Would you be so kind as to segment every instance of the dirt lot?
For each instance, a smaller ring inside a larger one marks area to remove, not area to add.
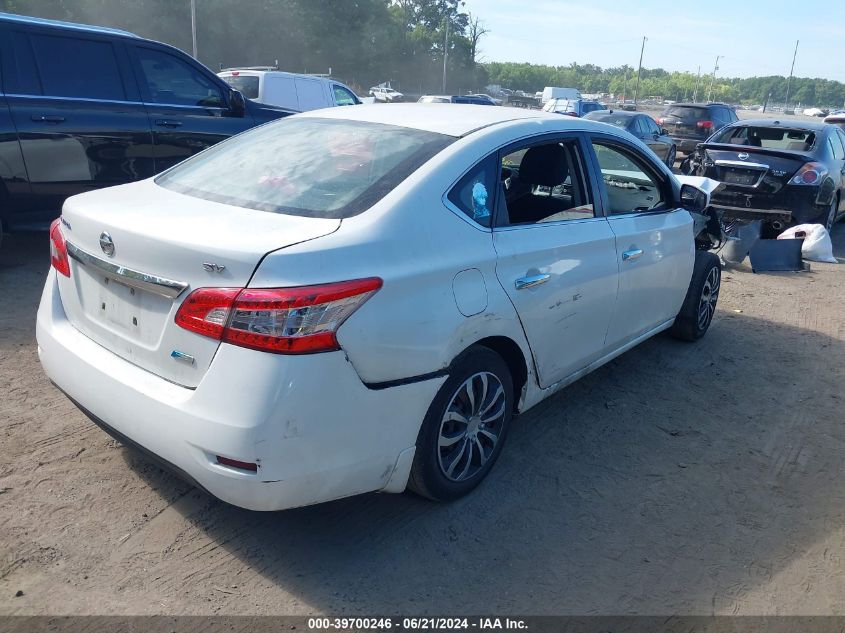
[[[683,344],[661,336],[640,346],[519,418],[491,479],[472,495],[452,505],[435,505],[410,495],[369,495],[296,511],[262,514],[235,509],[198,492],[104,435],[47,382],[39,367],[34,336],[35,311],[48,261],[45,235],[9,237],[0,252],[0,613],[6,614],[408,613],[625,614],[845,614],[845,394],[845,265],[816,264],[806,273],[755,275],[746,268],[726,272],[721,305],[708,336],[698,344]],[[845,224],[834,231],[836,255],[845,257]]]

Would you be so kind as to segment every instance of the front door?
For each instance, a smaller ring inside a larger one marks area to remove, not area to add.
[[[152,126],[156,172],[162,171],[198,152],[253,125],[252,116],[232,112],[228,102],[228,89],[205,69],[188,58],[162,48],[139,44],[130,46],[142,94]]]
[[[501,154],[503,184],[500,189],[492,240],[497,254],[497,276],[519,315],[533,354],[541,387],[548,387],[598,359],[605,349],[605,337],[616,299],[617,273],[614,236],[606,219],[597,214],[584,166],[584,147],[578,136],[557,136],[509,148]]]
[[[619,276],[619,289],[615,309],[607,334],[607,344],[610,349],[616,349],[675,317],[680,309],[692,275],[694,242],[692,218],[689,213],[676,205],[673,190],[666,174],[655,165],[651,165],[640,153],[616,139],[594,138],[592,144],[600,178],[603,202],[609,225],[615,237],[616,264]]]

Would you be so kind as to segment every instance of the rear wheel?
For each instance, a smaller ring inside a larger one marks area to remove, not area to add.
[[[667,156],[666,163],[669,168],[673,169],[676,158],[676,147],[673,145],[670,149]]]
[[[477,346],[471,348],[454,362],[449,377],[437,393],[423,421],[417,440],[415,456],[408,483],[411,490],[432,500],[447,501],[457,499],[471,491],[487,476],[502,449],[513,413],[513,390],[511,374],[506,363],[499,355],[485,347]]]
[[[709,328],[715,311],[720,290],[721,276],[721,267],[719,259],[715,254],[705,251],[697,251],[693,273],[686,297],[682,306],[670,331],[671,335],[681,340],[694,341],[702,337]]]

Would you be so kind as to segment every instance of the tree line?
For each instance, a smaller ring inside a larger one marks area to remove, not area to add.
[[[532,93],[548,85],[575,87],[586,93],[612,93],[634,98],[637,70],[627,65],[605,69],[588,63],[554,66],[525,63],[479,62],[479,43],[486,32],[482,17],[466,13],[463,0],[255,0],[196,0],[198,59],[211,68],[277,64],[281,70],[334,75],[362,93],[375,83],[390,80],[397,89],[411,93],[455,93],[481,89],[489,83]],[[167,42],[188,52],[192,50],[190,0],[0,0],[0,11],[121,28],[151,39]],[[708,99],[711,76],[659,69],[643,69],[638,97],[655,96],[673,100]],[[780,76],[743,78],[714,78],[711,98],[732,103],[782,103],[786,97],[787,78]],[[845,101],[845,84],[825,79],[792,78],[789,103],[841,107]],[[446,59],[446,87],[442,85],[444,55]]]
[[[679,101],[691,100],[695,95],[699,101],[711,99],[731,103],[762,104],[766,102],[781,104],[786,100],[787,76],[773,76],[742,78],[715,77],[711,84],[712,75],[642,68],[638,99],[653,96]],[[512,89],[533,92],[547,86],[578,87],[583,93],[611,93],[633,99],[636,88],[637,69],[629,66],[603,68],[590,64],[561,66],[492,62],[484,65],[490,82]],[[845,84],[833,80],[793,77],[789,87],[789,102],[842,108],[845,103]]]

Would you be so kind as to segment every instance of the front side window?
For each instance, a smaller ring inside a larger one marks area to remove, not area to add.
[[[140,47],[136,49],[151,101],[158,104],[202,106],[200,107],[225,107],[225,102],[218,85],[191,65],[172,54],[154,49]]]
[[[414,129],[372,123],[302,117],[285,119],[244,132],[185,161],[156,179],[158,185],[187,195],[241,207],[276,213],[306,217],[340,219],[359,214],[376,203],[434,155],[454,141],[453,137]]]
[[[507,224],[514,225],[544,223],[571,220],[582,220],[594,217],[594,206],[584,179],[580,149],[577,140],[545,143],[522,148],[502,156],[501,168]]]
[[[660,208],[665,202],[660,181],[645,165],[642,160],[634,157],[633,152],[599,141],[593,141],[593,147],[598,160],[608,200],[608,215],[617,215],[651,211]]]
[[[339,106],[354,105],[358,103],[357,98],[348,90],[338,85],[332,85],[336,103]]]
[[[491,156],[472,168],[450,191],[447,197],[452,204],[477,223],[485,227],[490,227],[492,223],[492,207],[497,179],[497,160],[496,156]]]
[[[38,68],[43,94],[49,96],[114,100],[125,100],[126,96],[113,46],[110,42],[82,38],[35,34],[31,32],[29,36],[35,61]]]

